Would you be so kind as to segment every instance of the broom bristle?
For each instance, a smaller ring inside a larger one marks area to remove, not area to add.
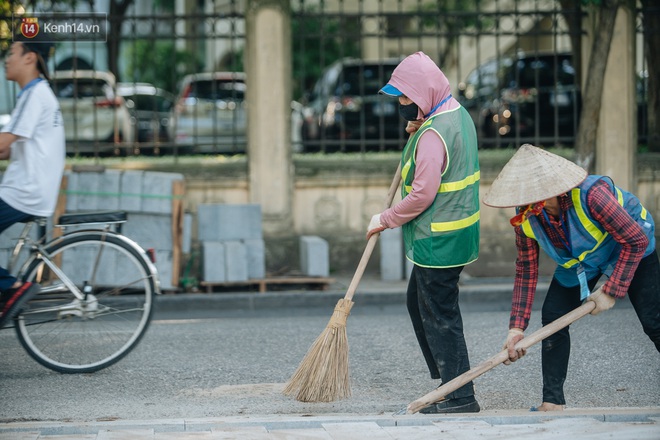
[[[307,402],[330,402],[334,400],[349,397],[351,394],[349,376],[348,353],[348,342],[346,330],[346,321],[354,302],[345,298],[339,300],[332,316],[326,328],[312,345],[283,392],[287,395],[295,395],[296,400]]]

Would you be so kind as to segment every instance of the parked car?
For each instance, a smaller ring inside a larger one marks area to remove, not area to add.
[[[574,69],[571,53],[533,54],[519,53],[499,69],[498,80],[498,91],[491,100],[486,100],[481,110],[480,117],[477,123],[482,123],[483,141],[495,140],[499,137],[519,138],[521,142],[560,143],[572,145],[577,129],[581,106],[581,96]]]
[[[458,84],[457,100],[464,106],[471,116],[478,130],[479,137],[482,138],[485,134],[482,130],[486,124],[483,118],[487,116],[482,110],[490,105],[499,93],[499,75],[501,70],[505,67],[511,65],[512,61],[509,57],[500,57],[490,59],[481,64],[474,69],[466,76],[465,80]]]
[[[405,143],[405,125],[398,112],[398,102],[391,97],[379,95],[378,91],[390,78],[400,59],[392,59],[376,61],[366,61],[358,59],[346,58],[335,62],[325,69],[310,93],[304,100],[302,135],[304,151],[335,151],[340,150],[351,151],[386,148],[391,149],[401,149]]]
[[[154,148],[158,148],[157,144],[161,143],[165,143],[169,142],[169,133],[168,129],[170,112],[173,108],[174,98],[172,94],[149,83],[119,83],[117,87],[117,94],[124,99],[131,113],[132,121],[136,127],[136,140],[140,143],[147,143],[156,144]]]
[[[180,146],[191,147],[194,152],[205,153],[236,153],[245,152],[246,144],[247,119],[245,74],[241,72],[216,72],[212,73],[201,73],[188,75],[183,78],[175,106],[171,112],[169,128],[171,139]]]
[[[135,134],[129,110],[124,99],[116,93],[115,76],[108,72],[89,70],[76,70],[74,71],[55,71],[51,77],[51,86],[60,104],[63,118],[68,153],[86,153],[117,154],[121,152],[124,145],[128,145],[134,141]]]

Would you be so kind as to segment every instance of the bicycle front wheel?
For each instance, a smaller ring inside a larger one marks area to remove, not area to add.
[[[101,231],[90,231],[62,237],[49,245],[46,251],[50,260],[66,275],[59,276],[38,256],[27,267],[24,279],[41,284],[41,293],[22,311],[17,320],[16,330],[22,346],[36,361],[50,369],[64,373],[89,373],[108,367],[121,359],[137,345],[147,329],[152,316],[154,294],[157,284],[155,277],[140,250],[130,244],[121,236]],[[77,298],[66,285],[76,285],[83,296]]]

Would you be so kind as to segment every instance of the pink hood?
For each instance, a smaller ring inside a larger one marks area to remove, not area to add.
[[[422,118],[430,112],[437,104],[441,102],[451,94],[450,85],[445,75],[427,55],[420,51],[405,58],[395,69],[388,84],[392,85],[418,105],[420,110],[418,117]],[[452,97],[435,110],[434,113],[455,108],[460,104]]]

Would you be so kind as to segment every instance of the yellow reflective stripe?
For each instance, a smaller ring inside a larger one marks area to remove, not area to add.
[[[464,219],[454,221],[444,222],[439,222],[431,223],[431,232],[443,232],[457,230],[466,228],[480,220],[480,211],[477,211],[476,213]]]
[[[528,219],[521,224],[522,229],[526,236],[533,239],[538,241],[533,230],[529,221]]]
[[[615,187],[616,190],[618,203],[622,206],[624,205],[623,195],[620,189]]]
[[[580,194],[580,189],[575,189],[571,191],[571,196],[576,212],[581,223],[587,232],[598,242],[602,241],[603,233],[591,222],[587,216],[581,203]]]
[[[647,215],[647,211],[642,205],[642,211],[641,209],[640,217],[644,220],[646,220]]]
[[[442,182],[438,193],[458,191],[465,189],[468,186],[474,184],[480,180],[480,172],[478,169],[474,174],[467,177],[459,181],[443,183]]]
[[[588,255],[589,254],[595,251],[602,243],[609,234],[608,235],[607,233],[602,235],[602,237],[591,250],[588,250],[579,255],[580,256],[576,259],[572,259],[562,265],[562,267],[567,268],[569,268],[577,264],[585,259]]]
[[[410,171],[410,169],[412,165],[412,158],[406,162],[402,168],[401,174],[402,178],[402,181],[405,182]],[[412,186],[406,185],[404,185],[404,189],[406,193],[410,193],[412,190]]]
[[[467,177],[459,181],[441,183],[438,193],[452,192],[459,191],[464,189],[470,185],[474,184],[480,180],[480,172],[478,169],[474,174]],[[412,190],[412,186],[408,185],[404,187],[409,194]]]

